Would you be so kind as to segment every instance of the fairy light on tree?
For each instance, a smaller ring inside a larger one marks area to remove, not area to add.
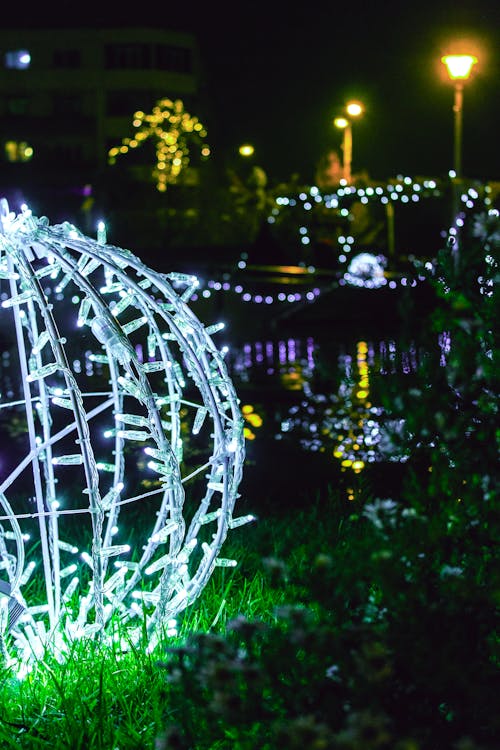
[[[160,274],[147,267],[129,251],[106,244],[105,229],[101,225],[97,241],[85,236],[69,223],[51,226],[46,218],[35,218],[26,206],[16,217],[2,198],[0,242],[0,315],[3,335],[18,362],[19,394],[0,400],[0,412],[25,419],[26,427],[16,460],[10,466],[4,459],[0,490],[0,636],[12,659],[28,665],[47,648],[62,656],[76,638],[97,638],[153,646],[161,635],[175,632],[175,618],[199,597],[216,566],[234,566],[236,561],[219,556],[229,530],[252,520],[252,516],[233,517],[244,461],[244,420],[224,359],[228,347],[218,350],[212,338],[224,324],[204,326],[186,304],[197,285],[196,277],[178,273]],[[85,352],[86,368],[72,366]]]
[[[116,164],[117,157],[141,146],[149,139],[154,140],[156,152],[156,165],[152,172],[159,192],[165,192],[169,184],[173,184],[177,181],[182,170],[186,168],[190,161],[190,147],[192,143],[199,146],[201,159],[207,159],[211,151],[204,140],[208,133],[198,118],[186,112],[182,101],[165,98],[158,101],[150,114],[139,111],[134,114],[132,125],[137,131],[132,138],[123,138],[120,146],[112,147],[108,153],[108,164]]]

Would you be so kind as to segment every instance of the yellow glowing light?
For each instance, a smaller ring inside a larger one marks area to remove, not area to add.
[[[258,414],[254,413],[249,413],[246,418],[249,423],[254,427],[258,427],[262,426],[263,421],[262,419]]]
[[[7,141],[5,144],[5,153],[6,159],[10,162],[25,162],[30,160],[33,155],[33,148],[23,141],[18,142],[16,141]]]
[[[248,157],[253,155],[254,153],[254,147],[250,144],[242,144],[239,148],[239,154],[244,157]]]
[[[476,56],[464,54],[460,54],[458,55],[446,55],[441,58],[441,60],[446,66],[450,79],[455,80],[464,80],[469,78],[473,65],[479,61]]]
[[[13,141],[6,141],[5,148],[6,154],[8,161],[13,162],[17,160],[17,142]]]
[[[346,106],[346,112],[351,116],[357,117],[361,115],[364,111],[363,106],[360,102],[354,101],[350,101]]]
[[[356,473],[361,471],[364,467],[365,465],[363,461],[361,460],[357,460],[353,462],[352,463],[352,468]]]
[[[349,122],[346,118],[342,117],[338,117],[334,119],[334,125],[339,128],[343,129],[349,126]]]
[[[304,381],[304,377],[302,373],[298,371],[281,373],[281,380],[285,388],[289,390],[301,390]]]
[[[133,139],[123,138],[120,147],[108,151],[108,160],[110,164],[115,163],[115,155],[127,153],[130,146],[134,148],[141,145],[146,139],[151,137],[156,140],[156,151],[157,163],[152,172],[158,190],[162,192],[166,190],[167,185],[175,182],[183,168],[189,165],[189,146],[188,137],[193,138],[197,141],[203,158],[207,158],[210,152],[206,144],[200,144],[200,138],[206,136],[206,131],[203,125],[194,117],[185,112],[183,103],[180,99],[173,102],[167,98],[158,101],[150,114],[146,116],[140,110],[134,113],[132,123],[135,128],[140,128]]]
[[[367,397],[368,393],[368,391],[364,390],[359,390],[356,394],[357,398],[359,399],[363,399]]]

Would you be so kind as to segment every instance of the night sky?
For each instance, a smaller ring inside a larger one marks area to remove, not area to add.
[[[208,128],[208,140],[215,158],[229,162],[236,157],[238,145],[247,140],[255,146],[255,161],[265,169],[271,182],[285,181],[295,174],[306,183],[313,181],[316,163],[327,149],[340,147],[342,133],[331,124],[349,98],[359,98],[366,106],[365,115],[353,125],[353,172],[365,171],[375,180],[400,175],[444,177],[453,164],[453,88],[439,59],[453,39],[469,38],[480,61],[465,89],[463,132],[463,175],[482,180],[500,181],[499,137],[500,129],[498,84],[499,74],[498,44],[500,25],[500,4],[492,0],[424,0],[416,2],[386,0],[372,3],[303,3],[296,7],[284,2],[220,3],[147,4],[141,17],[117,11],[119,3],[86,4],[48,3],[20,18],[12,8],[2,13],[4,26],[160,26],[196,33],[202,56],[202,111],[195,112]],[[76,10],[68,19],[68,7]]]

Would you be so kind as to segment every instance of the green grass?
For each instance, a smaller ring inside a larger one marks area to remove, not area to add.
[[[262,518],[232,534],[223,551],[239,561],[237,568],[218,568],[211,578],[199,600],[181,616],[179,637],[162,641],[153,654],[137,647],[125,654],[119,654],[94,642],[75,642],[68,658],[61,665],[49,654],[35,665],[34,671],[19,681],[12,670],[4,669],[0,679],[0,748],[50,748],[54,750],[85,748],[153,748],[155,740],[179,711],[177,702],[172,699],[165,667],[157,664],[166,660],[166,649],[182,646],[192,634],[212,634],[216,637],[223,636],[229,623],[240,617],[270,625],[278,623],[277,608],[305,599],[305,583],[301,578],[301,571],[308,570],[319,548],[328,549],[338,542],[339,513],[330,513],[327,520],[319,518],[320,509],[314,505],[306,511],[295,511],[293,524],[287,519]],[[300,532],[302,539],[297,547],[296,535]],[[312,534],[312,542],[307,541],[307,533]]]
[[[0,748],[59,750],[163,750],[186,749],[241,750],[292,748],[345,748],[359,750],[494,750],[493,736],[498,729],[492,692],[495,684],[494,597],[485,568],[492,567],[483,551],[464,549],[461,576],[442,576],[446,549],[452,538],[444,532],[448,512],[441,508],[432,519],[418,512],[405,513],[405,503],[385,507],[370,495],[351,504],[330,488],[328,495],[281,516],[264,516],[229,539],[224,552],[240,561],[236,568],[217,569],[199,599],[180,619],[180,636],[162,641],[152,654],[138,647],[122,655],[95,642],[76,643],[63,665],[48,654],[22,681],[6,668],[0,678]],[[460,527],[454,526],[454,544],[461,545]],[[433,544],[433,557],[421,554]]]
[[[95,642],[75,643],[68,658],[61,664],[48,654],[25,679],[18,680],[12,671],[4,669],[0,679],[0,748],[97,749],[153,748],[155,740],[163,731],[171,718],[175,719],[180,708],[171,698],[165,667],[157,664],[166,657],[166,648],[181,646],[192,633],[224,634],[228,623],[239,616],[265,623],[277,623],[276,607],[296,599],[302,589],[288,577],[282,564],[274,563],[280,577],[279,589],[273,585],[273,561],[267,559],[293,545],[293,530],[288,523],[274,524],[268,519],[241,529],[237,539],[227,543],[227,552],[239,560],[239,567],[218,569],[212,577],[198,602],[186,611],[181,619],[179,637],[162,643],[152,655],[137,647],[125,654],[119,654]],[[290,563],[299,567],[301,563],[295,551],[290,557]],[[265,554],[261,560],[259,550]]]

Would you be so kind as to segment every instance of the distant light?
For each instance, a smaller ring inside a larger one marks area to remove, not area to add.
[[[254,153],[254,147],[250,144],[242,144],[239,148],[239,154],[244,157],[248,157],[253,155]]]
[[[346,110],[349,115],[356,117],[360,116],[363,112],[363,107],[361,103],[356,101],[350,101],[346,106]]]
[[[5,155],[8,162],[25,162],[30,160],[33,156],[33,148],[27,143],[23,141],[18,142],[9,140],[5,142]]]
[[[15,51],[10,51],[5,54],[5,67],[11,69],[16,69],[21,70],[30,67],[31,57],[27,50],[17,50]]]
[[[348,127],[349,123],[347,119],[343,117],[338,117],[334,119],[334,125],[339,128],[343,129],[347,127]]]

